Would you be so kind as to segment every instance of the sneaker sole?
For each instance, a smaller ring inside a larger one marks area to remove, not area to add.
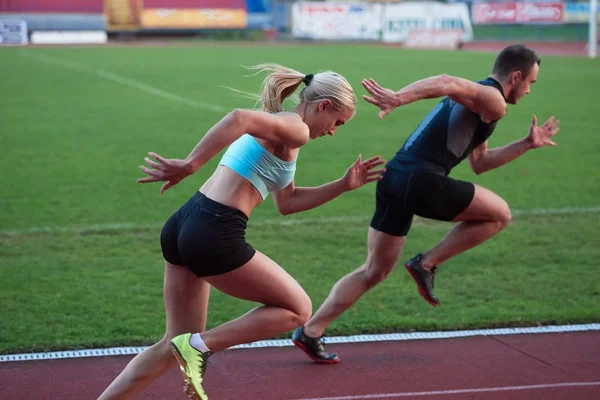
[[[408,264],[407,262],[404,266],[411,276],[416,284],[418,289],[418,291],[422,298],[428,302],[430,304],[435,307],[439,304],[432,301],[427,294],[427,292],[423,289],[419,283],[417,278]]]
[[[319,364],[336,364],[340,362],[340,359],[338,358],[331,360],[327,360],[321,359],[314,357],[306,347],[300,342],[293,340],[292,339],[293,344],[302,350],[315,362]]]
[[[177,361],[179,363],[180,371],[184,381],[184,390],[187,395],[193,400],[208,400],[208,397],[206,395],[202,396],[196,391],[191,381],[191,379],[188,375],[186,371],[187,367],[187,363],[181,354],[178,348],[172,343],[170,343],[171,350]]]

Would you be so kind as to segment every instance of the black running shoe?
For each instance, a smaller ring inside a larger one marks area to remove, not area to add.
[[[419,254],[408,261],[405,265],[405,267],[417,284],[420,295],[433,306],[437,306],[439,304],[439,300],[433,292],[436,266],[429,270],[425,269],[422,264],[422,254]]]
[[[336,353],[327,353],[324,348],[324,344],[322,337],[314,338],[307,336],[304,332],[304,327],[302,326],[295,330],[292,336],[292,340],[294,344],[305,352],[314,362],[322,364],[334,364],[340,361]]]

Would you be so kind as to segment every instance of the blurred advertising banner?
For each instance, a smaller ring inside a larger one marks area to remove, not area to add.
[[[104,0],[105,27],[106,31],[123,31],[140,30],[140,16],[142,4],[142,0]]]
[[[202,1],[180,0],[159,1],[155,0],[104,0],[105,27],[107,31],[137,31],[147,29],[165,29],[169,30],[188,29],[247,29],[247,12],[239,0],[206,0]],[[219,3],[225,8],[219,8]]]
[[[589,2],[565,2],[564,18],[564,22],[569,23],[587,23],[589,20],[590,6]],[[598,4],[597,11],[598,21],[600,21],[600,4]]]
[[[247,26],[247,13],[245,9],[143,9],[141,16],[141,24],[143,28],[148,29],[245,29]]]
[[[450,49],[454,50],[458,48],[462,40],[463,34],[462,30],[438,30],[416,29],[411,29],[408,34],[404,44],[409,48],[421,48]]]
[[[485,2],[481,3],[474,3],[472,9],[473,24],[509,24],[514,23],[519,24],[536,23],[562,23],[564,20],[564,3],[560,2],[512,2],[504,3]]]
[[[516,3],[474,3],[472,9],[472,18],[474,24],[505,24],[516,23]]]
[[[435,36],[443,37],[448,37],[440,32],[447,31],[462,31],[460,42],[467,42],[473,40],[473,35],[469,11],[465,3],[454,3],[448,4],[426,1],[422,2],[406,2],[394,4],[386,4],[384,9],[383,38],[383,42],[405,42],[408,36],[410,31],[414,29],[422,31],[437,32],[434,34],[424,34],[433,39]]]
[[[29,42],[28,38],[28,34],[27,25],[26,21],[20,20],[0,20],[0,46],[21,45],[25,45]]]
[[[299,2],[292,5],[292,36],[295,38],[325,40],[379,40],[381,34],[382,4],[352,3]]]

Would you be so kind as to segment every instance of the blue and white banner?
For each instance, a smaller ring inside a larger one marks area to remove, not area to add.
[[[458,3],[448,4],[429,1],[422,1],[418,2],[407,2],[390,4],[386,4],[384,10],[383,33],[382,37],[384,42],[404,42],[412,29],[431,31],[454,31],[458,30],[463,32],[461,41],[466,42],[473,40],[473,35],[471,21],[468,9],[466,3]]]
[[[366,3],[335,3],[313,2],[299,2],[292,5],[292,37],[300,39],[333,40],[381,40],[382,4]]]
[[[563,21],[567,23],[588,23],[590,16],[590,6],[589,2],[566,2],[565,4]],[[600,20],[600,3],[597,8],[597,16],[599,22]]]
[[[25,21],[13,20],[14,21],[4,20],[0,20],[0,46],[15,45],[26,45],[28,42],[28,38],[27,25]]]

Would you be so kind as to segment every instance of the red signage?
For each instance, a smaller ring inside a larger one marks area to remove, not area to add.
[[[475,24],[491,24],[514,23],[516,19],[517,12],[516,7],[516,3],[476,3],[473,7],[472,19]]]
[[[557,2],[555,3],[533,3],[521,2],[517,4],[517,22],[527,23],[528,22],[562,22],[564,14],[564,3]]]
[[[500,24],[523,23],[552,23],[563,22],[564,10],[564,3],[557,2],[549,3],[511,2],[509,3],[477,3],[473,5],[472,19],[474,24]]]
[[[318,12],[327,13],[343,13],[347,10],[347,6],[343,5],[329,4],[314,4],[305,4],[301,5],[300,10],[301,13],[320,13]]]

